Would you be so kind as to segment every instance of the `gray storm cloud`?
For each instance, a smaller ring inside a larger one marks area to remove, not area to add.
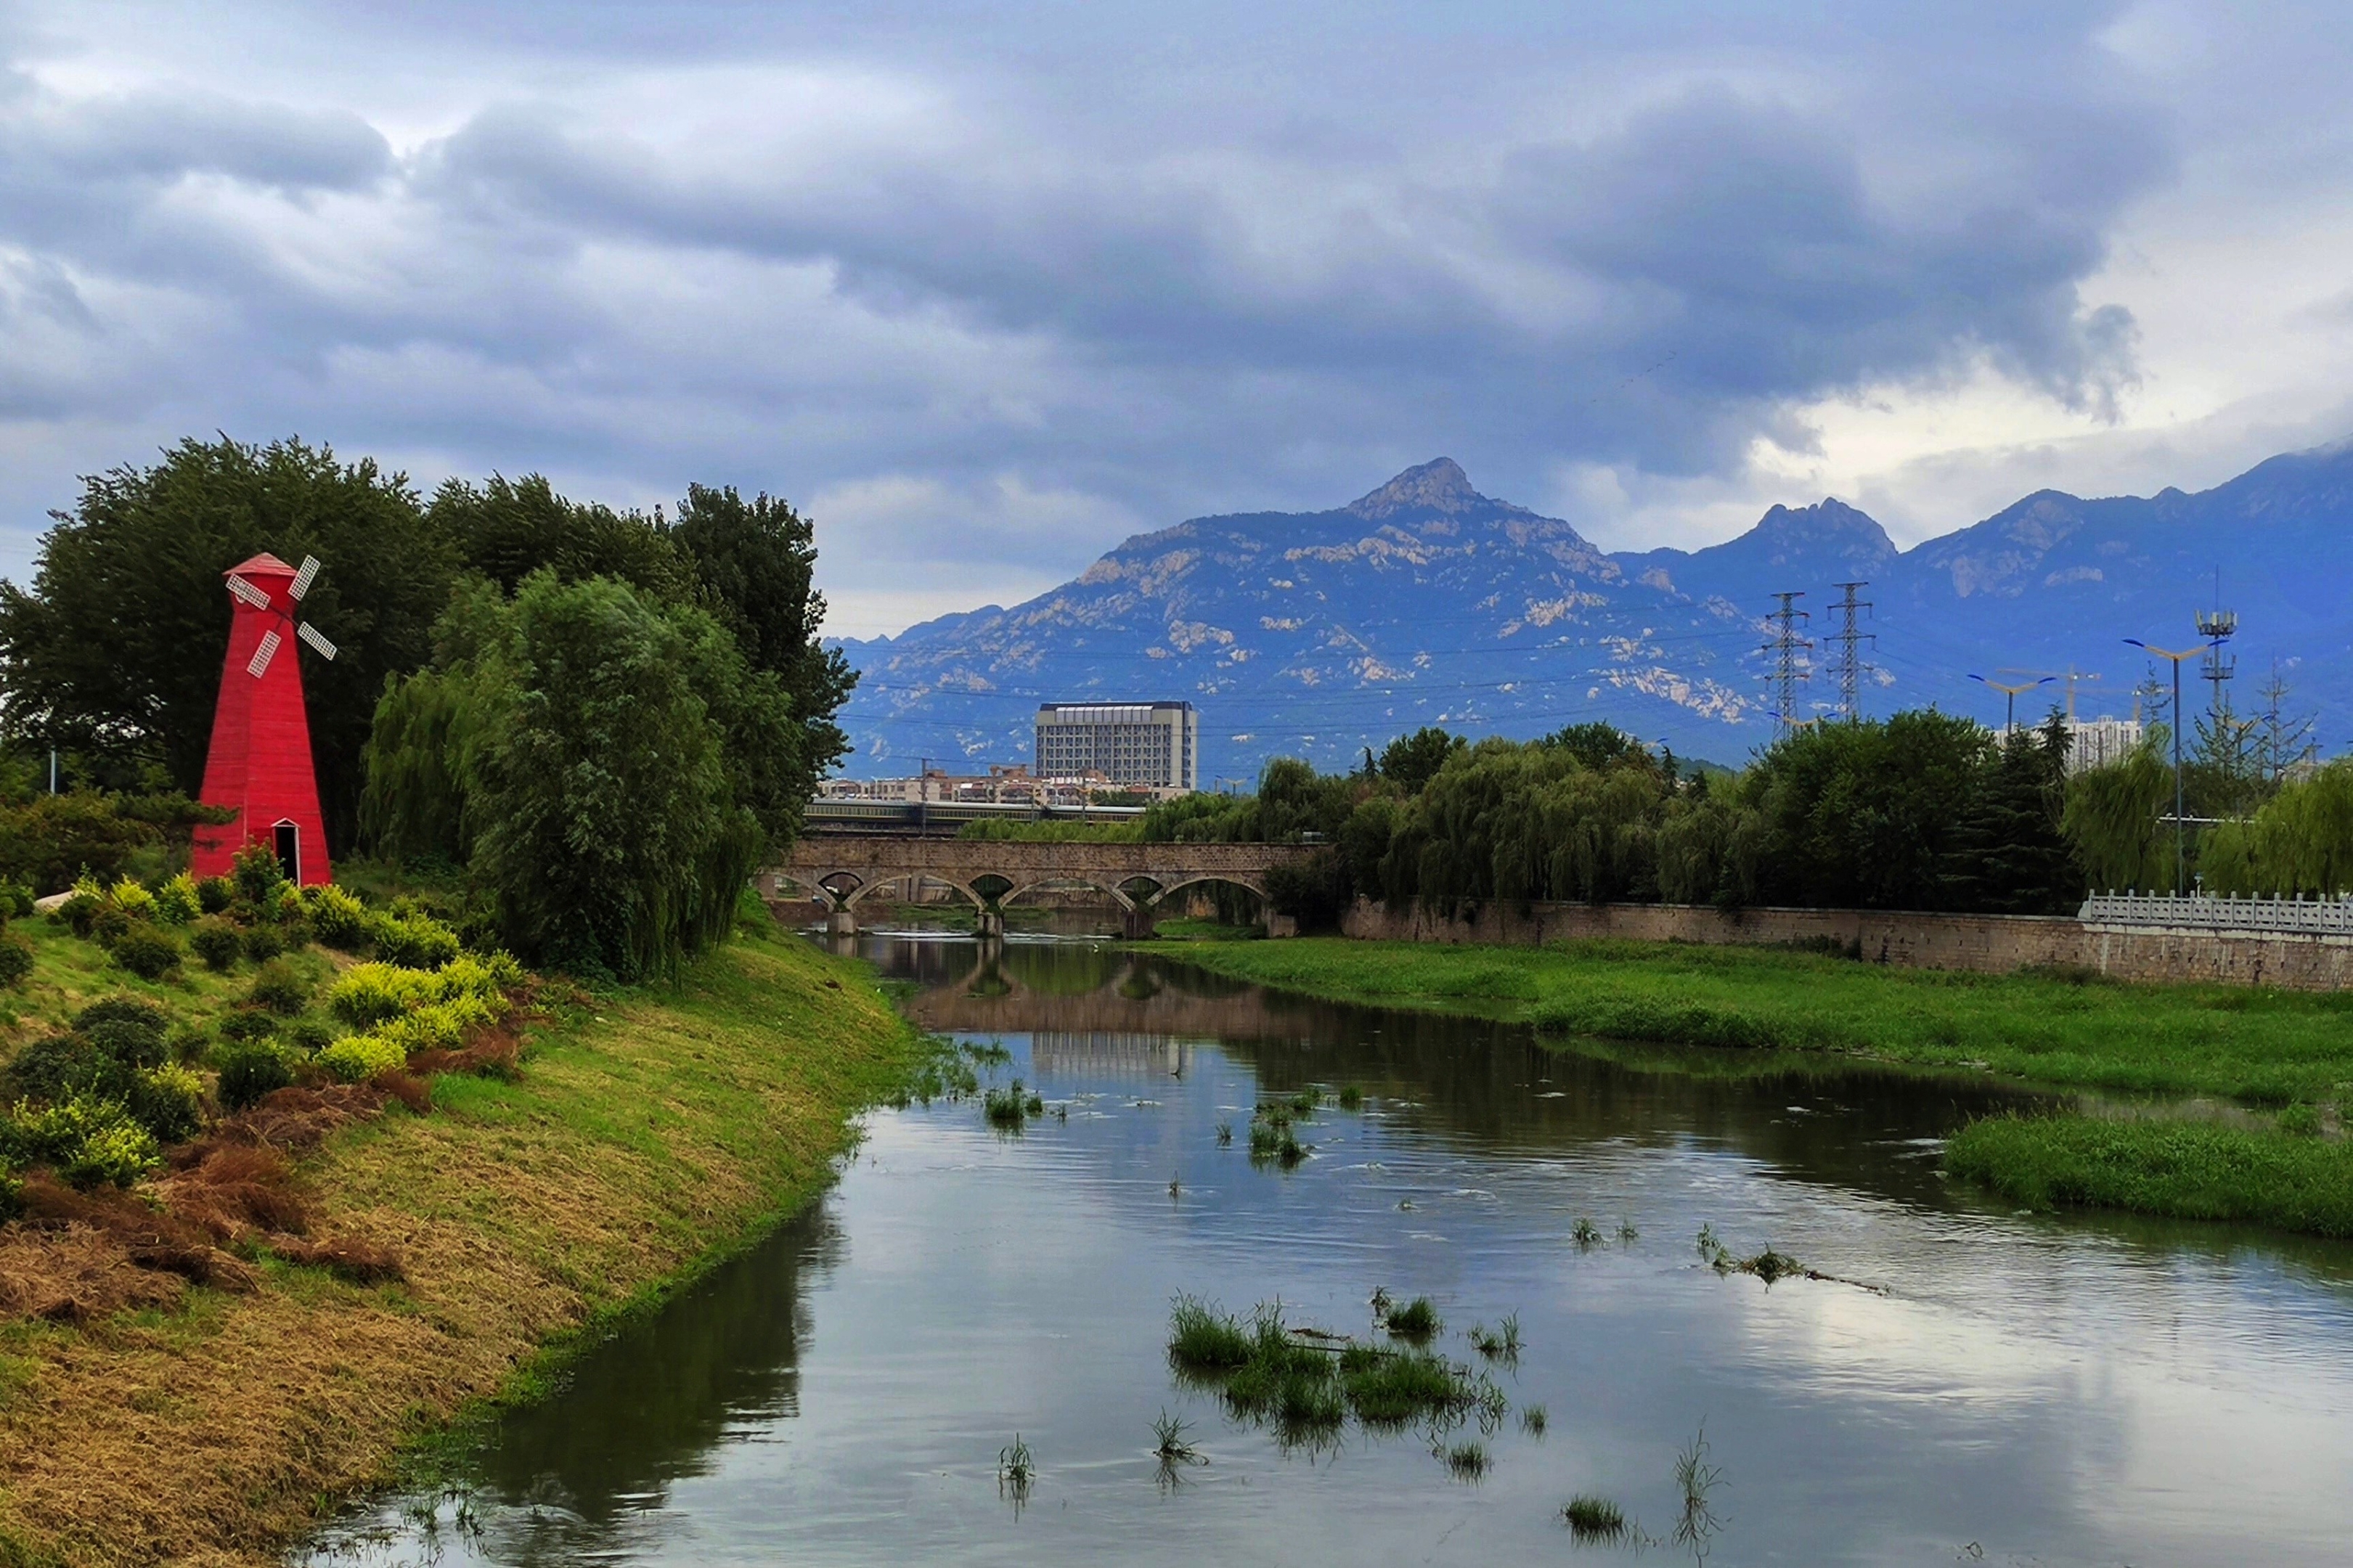
[[[942,513],[892,513],[892,552],[1067,555],[1074,493],[1122,516],[1165,517],[1198,500],[1326,501],[1394,455],[1457,449],[1506,490],[1577,462],[1675,479],[1734,473],[1758,436],[1803,446],[1792,409],[1824,394],[1988,363],[2064,404],[2105,410],[2136,375],[2134,318],[2082,289],[2105,261],[2118,212],[2172,179],[2179,157],[2162,109],[2123,86],[2094,37],[2108,10],[2049,7],[1976,28],[1952,12],[1841,11],[1783,37],[1700,7],[1558,29],[1514,12],[1469,14],[1440,58],[1406,11],[1291,13],[1253,35],[1243,12],[1207,14],[1198,50],[1173,49],[1148,13],[1118,9],[960,35],[934,11],[883,7],[860,28],[836,13],[783,7],[616,11],[601,31],[571,12],[502,6],[346,16],[353,66],[272,74],[268,47],[227,12],[206,12],[227,39],[185,70],[127,56],[103,87],[62,66],[111,59],[107,39],[36,7],[0,99],[0,402],[17,542],[82,472],[190,431],[309,435],[442,472],[547,468],[575,486],[650,501],[695,477],[807,494],[893,477],[934,487]],[[420,129],[396,113],[404,84],[433,80],[437,110]],[[1047,541],[1004,495],[1066,497]]]

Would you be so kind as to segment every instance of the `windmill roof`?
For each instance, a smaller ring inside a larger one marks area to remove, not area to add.
[[[224,575],[258,576],[282,574],[290,577],[295,575],[295,569],[273,554],[264,551],[225,571]]]

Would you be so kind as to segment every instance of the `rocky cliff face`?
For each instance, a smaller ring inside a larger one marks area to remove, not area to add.
[[[845,647],[864,679],[844,715],[860,773],[912,767],[919,757],[974,763],[1027,758],[1037,703],[1097,697],[1192,700],[1204,710],[1205,777],[1250,778],[1267,757],[1289,752],[1336,766],[1420,723],[1525,737],[1595,718],[1689,753],[1736,763],[1771,731],[1761,619],[1777,590],[1802,591],[1819,637],[1840,581],[1866,581],[1879,641],[1865,710],[1935,702],[1998,718],[1968,674],[2026,667],[2103,671],[2106,684],[2084,689],[2084,710],[2127,712],[2142,666],[2124,637],[2186,646],[2193,610],[2221,592],[2242,616],[2242,671],[2282,658],[2302,705],[2352,722],[2353,616],[2344,605],[2353,584],[2353,447],[2276,458],[2210,492],[2091,500],[2042,491],[1970,528],[1900,553],[1873,519],[1832,499],[1797,510],[1777,506],[1742,537],[1705,550],[1602,553],[1565,522],[1479,493],[1459,464],[1438,458],[1331,511],[1199,518],[1121,543],[1071,583],[1011,609],[992,606]],[[1833,701],[1833,684],[1819,668],[1807,701]],[[2255,706],[2254,680],[2242,679],[2238,706]]]

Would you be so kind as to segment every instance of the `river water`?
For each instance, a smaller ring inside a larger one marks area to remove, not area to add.
[[[986,1074],[1034,1086],[1050,1109],[1017,1136],[991,1129],[971,1098],[875,1113],[837,1186],[797,1222],[585,1361],[556,1398],[505,1420],[451,1493],[384,1500],[297,1552],[300,1563],[1463,1563],[1699,1557],[1718,1563],[2323,1563],[2353,1558],[2353,1248],[2216,1227],[2015,1215],[1941,1181],[1937,1139],[2002,1099],[1981,1084],[1846,1068],[1758,1076],[1736,1054],[1549,1050],[1513,1026],[1344,1006],[1266,992],[1096,944],[867,936],[857,950],[919,991],[908,1006],[933,1026],[1009,1053]],[[1336,1443],[1293,1447],[1173,1381],[1165,1352],[1171,1298],[1191,1292],[1239,1310],[1279,1300],[1289,1322],[1367,1336],[1375,1288],[1431,1298],[1446,1321],[1438,1348],[1492,1377],[1514,1409],[1493,1431],[1342,1433]],[[1314,1152],[1293,1170],[1250,1161],[1245,1129],[1261,1099],[1356,1085],[1364,1108],[1324,1107],[1299,1132]],[[1709,1268],[1694,1242],[1705,1225],[1736,1255],[1772,1247],[1833,1279],[1759,1279]],[[1575,1494],[1610,1498],[1638,1526],[1630,1544],[1580,1544],[1561,1520]],[[1678,1542],[1677,1460],[1704,1435],[1709,1530]],[[1517,1362],[1483,1360],[1466,1333],[1514,1314],[1521,1329]],[[1156,1461],[1151,1421],[1182,1418],[1205,1464]],[[1003,1485],[998,1459],[1018,1434],[1035,1458],[1026,1499]],[[1434,1448],[1480,1441],[1485,1475],[1461,1480]]]

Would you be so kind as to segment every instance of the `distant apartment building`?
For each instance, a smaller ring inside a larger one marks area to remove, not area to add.
[[[1035,771],[1040,777],[1056,778],[1099,773],[1114,784],[1174,793],[1196,791],[1199,773],[1198,714],[1188,701],[1144,703],[1041,703],[1036,719]]]
[[[2143,743],[2146,727],[2139,720],[2120,720],[2104,717],[2094,720],[2078,720],[2069,721],[2069,752],[2065,768],[2070,774],[2121,762]]]

